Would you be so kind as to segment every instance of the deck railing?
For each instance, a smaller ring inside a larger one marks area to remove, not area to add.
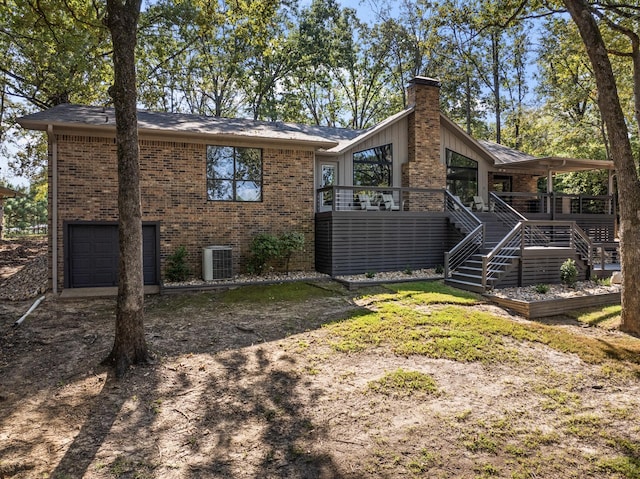
[[[357,211],[361,212],[372,211],[405,212],[428,212],[445,211],[445,189],[407,188],[351,186],[327,186],[317,190],[316,205],[316,212],[335,211]]]
[[[614,265],[618,267],[620,263],[620,242],[606,242],[604,243],[594,243],[592,251],[593,253],[593,268],[599,270],[606,270],[608,265]]]
[[[547,247],[567,248],[577,252],[590,267],[593,263],[594,246],[587,234],[573,221],[530,221],[526,220],[518,223],[493,250],[483,257],[483,264],[482,285],[485,289],[490,286],[491,280],[499,279],[500,275],[506,273],[506,265],[513,261],[514,257],[521,257],[524,248]]]
[[[495,195],[524,215],[531,214],[550,214],[554,219],[556,215],[567,214],[585,214],[616,215],[616,210],[615,197],[610,195],[577,195],[558,193],[555,192],[549,193],[495,192],[490,194]]]

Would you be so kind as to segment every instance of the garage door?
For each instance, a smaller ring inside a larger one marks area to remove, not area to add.
[[[67,276],[66,287],[76,288],[90,287],[117,286],[118,278],[118,230],[117,225],[107,224],[69,224],[68,228],[67,243]],[[143,225],[143,260],[144,284],[158,284],[157,247],[157,225]]]

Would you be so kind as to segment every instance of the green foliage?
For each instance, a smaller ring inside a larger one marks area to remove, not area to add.
[[[546,284],[538,284],[536,285],[535,286],[535,290],[537,293],[544,294],[548,293],[550,289],[550,286]]]
[[[301,251],[304,249],[305,239],[303,234],[298,232],[288,232],[280,236],[278,240],[279,244],[279,256],[285,260],[285,272],[289,273],[289,264],[292,253]]]
[[[284,260],[284,266],[285,272],[289,273],[289,264],[291,256],[295,253],[304,249],[305,239],[303,234],[298,232],[290,232],[277,236],[266,233],[259,234],[253,238],[250,247],[251,255],[248,264],[248,269],[251,274],[262,274],[269,264],[277,260]]]
[[[254,237],[250,244],[251,254],[247,267],[250,273],[257,274],[262,274],[269,264],[277,260],[283,260],[285,273],[289,273],[289,263],[294,252],[304,250],[304,234],[295,232],[288,232],[278,236],[267,233],[262,233]]]
[[[574,259],[569,258],[561,265],[560,272],[560,278],[562,283],[571,288],[575,287],[577,281],[578,275],[578,271]]]
[[[435,273],[438,274],[443,274],[444,272],[444,267],[441,265],[436,265],[435,269]]]
[[[42,195],[39,187],[35,186],[28,190],[17,188],[12,188],[23,193],[25,195],[5,200],[4,205],[4,220],[3,235],[8,236],[17,236],[31,234],[39,234],[46,233],[48,219],[46,195]]]
[[[187,257],[187,251],[184,246],[180,246],[174,253],[167,258],[167,264],[165,272],[167,279],[171,282],[178,282],[185,281],[191,273],[186,261]]]
[[[365,273],[365,277],[369,279],[371,279],[375,278],[376,274],[376,273],[372,271],[368,271]]]
[[[263,233],[254,237],[250,246],[251,256],[248,263],[248,269],[251,274],[262,274],[267,266],[269,262],[279,257],[280,251],[278,238],[275,236],[267,233]]]

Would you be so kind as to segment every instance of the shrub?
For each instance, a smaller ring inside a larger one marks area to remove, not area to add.
[[[305,240],[303,234],[298,232],[283,233],[280,237],[271,234],[265,233],[260,234],[253,238],[250,246],[251,254],[248,264],[248,269],[250,273],[257,274],[262,274],[269,263],[279,259],[284,260],[284,269],[288,274],[290,258],[294,252],[303,250]]]
[[[176,282],[185,281],[190,274],[190,270],[186,262],[187,251],[184,246],[180,246],[174,253],[167,258],[167,264],[165,272],[166,274],[166,278],[171,282]]]
[[[444,267],[441,265],[437,265],[435,268],[435,273],[438,274],[443,274],[444,272]]]
[[[542,294],[546,294],[549,290],[550,289],[549,285],[545,284],[537,284],[535,287],[535,291],[538,293]]]
[[[569,258],[561,265],[560,272],[560,276],[561,282],[569,287],[573,288],[577,281],[578,275],[578,271],[574,260]]]
[[[280,236],[279,241],[279,256],[285,260],[285,272],[289,273],[289,262],[291,257],[294,252],[303,250],[305,241],[303,234],[298,232],[289,232]]]
[[[273,235],[265,233],[263,233],[254,237],[250,245],[251,255],[248,264],[249,273],[262,274],[267,265],[268,262],[278,257],[279,255],[279,242],[277,237]]]

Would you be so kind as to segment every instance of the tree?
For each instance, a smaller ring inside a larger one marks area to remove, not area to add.
[[[107,0],[107,13],[105,22],[111,32],[113,47],[114,84],[109,90],[114,102],[116,121],[116,136],[118,165],[119,269],[115,340],[112,350],[104,362],[114,366],[118,377],[122,376],[132,364],[148,362],[149,356],[145,339],[143,321],[144,292],[142,258],[142,225],[138,136],[137,125],[137,105],[135,59],[135,50],[137,39],[137,25],[142,0]]]
[[[640,44],[638,36],[633,29],[638,27],[639,7],[613,7],[614,14],[618,15],[619,24],[610,18],[604,18],[607,13],[596,5],[590,5],[584,0],[563,0],[579,31],[591,63],[598,90],[598,104],[609,136],[611,157],[616,169],[619,196],[621,255],[621,262],[623,279],[622,300],[621,329],[626,332],[640,336],[640,267],[640,183],[627,126],[607,46],[595,16],[602,19],[603,28],[607,26],[627,36],[630,44],[628,57],[632,59],[635,96],[636,100],[636,122],[640,126],[640,108],[638,101],[640,93]]]
[[[37,110],[41,110],[66,102],[93,104],[104,104],[108,98],[107,86],[111,81],[111,66],[107,60],[109,45],[108,32],[100,20],[102,12],[92,0],[50,0],[45,2],[26,0],[7,0],[0,3],[0,108],[0,154],[10,158],[12,170],[33,180],[34,173],[46,178],[46,154],[16,157],[14,152],[22,150],[27,134],[23,131],[14,129],[15,117]],[[40,142],[46,147],[46,138]]]

